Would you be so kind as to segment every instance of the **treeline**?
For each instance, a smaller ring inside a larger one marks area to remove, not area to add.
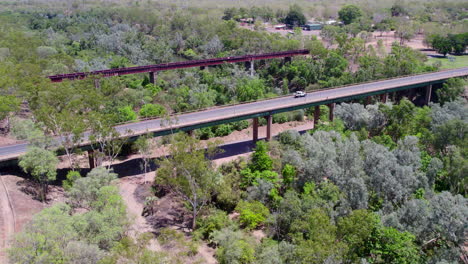
[[[439,53],[445,56],[449,53],[453,53],[456,55],[463,55],[465,52],[468,45],[468,32],[464,33],[458,34],[447,34],[446,36],[437,34],[430,35],[424,40],[431,45],[431,47]]]

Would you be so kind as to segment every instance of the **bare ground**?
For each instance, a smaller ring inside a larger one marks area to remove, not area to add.
[[[33,197],[32,195],[25,192],[30,186],[30,181],[18,176],[10,174],[0,176],[0,204],[1,208],[0,219],[1,230],[0,239],[0,263],[8,263],[5,250],[8,248],[15,232],[20,232],[25,225],[31,220],[33,215],[37,213],[43,209],[63,200],[64,202],[64,197],[62,188],[54,186],[50,187],[48,196],[49,200],[47,203],[42,203]]]

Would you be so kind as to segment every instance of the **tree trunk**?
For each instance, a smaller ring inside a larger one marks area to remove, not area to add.
[[[194,231],[196,227],[196,219],[197,213],[195,208],[194,206],[193,212],[192,227],[192,231]]]

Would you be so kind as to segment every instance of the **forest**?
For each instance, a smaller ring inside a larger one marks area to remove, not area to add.
[[[466,242],[468,211],[468,155],[466,79],[450,79],[434,92],[435,101],[427,106],[396,93],[390,95],[390,102],[357,100],[336,104],[334,121],[328,119],[328,107],[322,106],[320,120],[313,130],[302,133],[292,130],[281,132],[272,142],[258,141],[252,153],[219,165],[211,159],[221,152],[219,141],[204,141],[247,129],[251,124],[246,120],[196,130],[193,137],[181,132],[156,139],[144,136],[133,142],[121,137],[113,126],[146,118],[170,119],[176,114],[213,107],[277,97],[299,91],[313,92],[320,89],[440,70],[443,64],[428,59],[426,49],[435,54],[433,58],[465,58],[468,41],[468,3],[461,1],[343,1],[296,1],[290,4],[275,0],[251,1],[69,1],[0,1],[0,127],[2,138],[29,142],[30,148],[19,159],[17,167],[36,185],[35,198],[47,205],[13,237],[7,253],[10,263],[212,263],[196,257],[203,248],[212,250],[215,263],[463,263],[468,261]],[[157,227],[151,232],[130,232],[133,221],[119,186],[120,177],[112,167],[128,155],[140,155],[142,174],[152,176],[144,206],[147,220],[170,195],[184,213],[183,228]],[[226,64],[205,69],[197,68],[159,72],[154,85],[145,73],[107,78],[94,77],[52,84],[47,76],[51,75],[200,59],[291,50],[308,49],[311,55],[293,58],[290,63],[275,59],[256,62],[253,76],[240,64]],[[83,168],[80,161],[85,153],[78,147],[84,134],[91,140],[98,167],[91,170]],[[273,115],[273,123],[311,120],[314,108]],[[329,20],[342,21],[324,26],[318,35],[309,35],[299,27],[310,21],[324,22]],[[52,203],[50,197],[51,185],[61,189],[65,199]],[[266,28],[282,23],[293,28],[286,35]],[[418,51],[407,44],[418,37],[426,47]],[[166,150],[168,154],[153,158],[154,150]],[[380,36],[393,35],[391,43]],[[66,176],[60,176],[59,169],[67,171]],[[61,141],[52,140],[54,136],[63,137]],[[156,241],[160,248],[150,246]]]

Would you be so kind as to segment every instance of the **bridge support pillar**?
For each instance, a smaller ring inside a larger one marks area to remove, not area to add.
[[[292,57],[285,57],[284,60],[284,64],[289,63],[292,61]]]
[[[328,104],[329,110],[329,121],[332,122],[333,122],[334,118],[334,111],[335,103],[330,103],[332,104]]]
[[[90,169],[92,169],[96,167],[95,157],[94,152],[93,150],[88,150],[87,153],[88,153],[88,157]]]
[[[149,82],[154,85],[155,83],[155,72],[149,72]]]
[[[195,136],[194,131],[195,130],[189,130],[185,132],[187,133],[187,135],[193,138]]]
[[[256,118],[253,118],[253,140],[254,142],[258,141],[258,130],[259,122],[258,117],[254,117]]]
[[[100,89],[100,80],[99,79],[95,79],[94,82],[95,87],[96,89]]]
[[[371,104],[372,100],[372,96],[367,96],[369,97],[366,97],[365,101],[365,105],[367,105]]]
[[[204,66],[200,66],[200,70],[202,71],[205,70],[206,67]]]
[[[314,126],[317,125],[320,118],[320,106],[315,106],[314,117]]]
[[[426,88],[425,101],[425,105],[428,105],[430,103],[431,99],[432,89],[432,85],[428,85]]]
[[[267,124],[266,139],[267,141],[271,141],[272,135],[271,131],[272,125],[272,115],[268,115],[267,117],[266,115]]]
[[[380,95],[380,100],[382,103],[386,103],[388,98],[388,93],[385,93]]]
[[[249,71],[250,71],[250,75],[253,76],[254,74],[254,61],[246,61],[245,64],[246,70]]]

